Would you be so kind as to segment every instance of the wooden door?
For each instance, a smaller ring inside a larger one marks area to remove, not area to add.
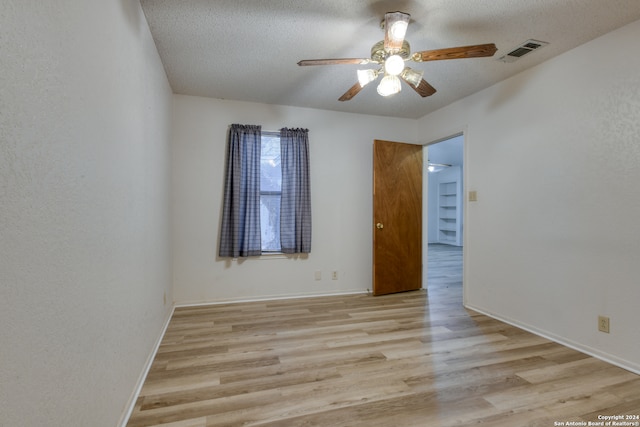
[[[375,140],[373,148],[373,295],[381,295],[420,289],[422,284],[422,146],[403,143]]]

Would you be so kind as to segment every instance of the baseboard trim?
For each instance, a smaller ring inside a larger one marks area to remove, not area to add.
[[[143,386],[150,369],[158,351],[161,343],[164,337],[175,309],[175,305],[174,304],[165,320],[164,325],[158,338],[149,356],[146,361],[142,372],[137,382],[136,388],[132,394],[126,407],[126,411],[124,412],[120,421],[118,424],[119,427],[126,427],[135,407],[135,405]]]
[[[469,304],[465,304],[465,308],[472,310],[487,316],[508,324],[524,330],[562,345],[583,353],[626,370],[638,375],[640,375],[640,366],[624,359],[618,357],[584,345],[565,338],[518,321],[492,312],[488,310]]]
[[[187,307],[193,307],[225,304],[254,302],[267,301],[272,301],[292,299],[312,298],[334,296],[356,295],[369,293],[368,289],[367,290],[355,291],[333,292],[329,293],[307,294],[285,295],[274,295],[261,297],[247,298],[233,298],[210,301],[190,302],[176,303],[174,308]]]

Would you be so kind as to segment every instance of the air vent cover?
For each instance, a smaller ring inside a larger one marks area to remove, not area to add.
[[[497,59],[503,62],[508,63],[514,62],[526,55],[545,46],[550,43],[542,41],[530,39],[521,44],[505,55]]]

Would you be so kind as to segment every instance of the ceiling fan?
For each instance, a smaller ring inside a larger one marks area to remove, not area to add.
[[[338,99],[347,102],[360,92],[364,86],[377,79],[379,75],[384,75],[376,91],[382,96],[389,96],[401,91],[401,80],[405,82],[421,96],[426,97],[434,94],[437,90],[423,79],[423,71],[417,71],[404,65],[406,61],[422,62],[429,61],[493,56],[497,50],[496,46],[492,43],[415,52],[411,54],[409,43],[405,40],[406,33],[410,19],[410,15],[402,12],[387,12],[380,26],[385,30],[385,39],[373,45],[370,58],[315,59],[298,61],[299,66],[343,64],[379,64],[379,69],[357,70],[358,81]]]

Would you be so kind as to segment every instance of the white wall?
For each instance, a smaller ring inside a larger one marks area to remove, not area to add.
[[[374,138],[415,143],[416,122],[411,120],[367,116],[297,108],[174,95],[173,193],[174,278],[176,303],[192,303],[283,296],[366,291],[371,286],[372,228],[372,145]],[[217,258],[217,251],[228,126],[233,123],[260,124],[266,130],[277,130],[283,127],[301,127],[309,129],[311,168],[312,212],[313,229],[311,254],[306,258],[269,258],[232,261]],[[322,281],[314,281],[315,270],[322,271]],[[336,282],[329,277],[332,270],[340,272]]]
[[[636,50],[640,29],[639,20],[512,78],[420,119],[421,134],[432,141],[465,129],[466,165],[466,189],[478,191],[478,202],[467,203],[465,246],[465,295],[468,306],[547,335],[640,372],[640,331],[637,320],[640,270],[640,200],[638,187],[640,169],[640,56],[628,54]],[[597,314],[611,316],[611,334],[597,332]]]
[[[171,309],[170,232],[169,216],[171,92],[139,3],[127,0],[102,2],[17,0],[0,2],[0,291],[0,424],[4,426],[116,426]]]

